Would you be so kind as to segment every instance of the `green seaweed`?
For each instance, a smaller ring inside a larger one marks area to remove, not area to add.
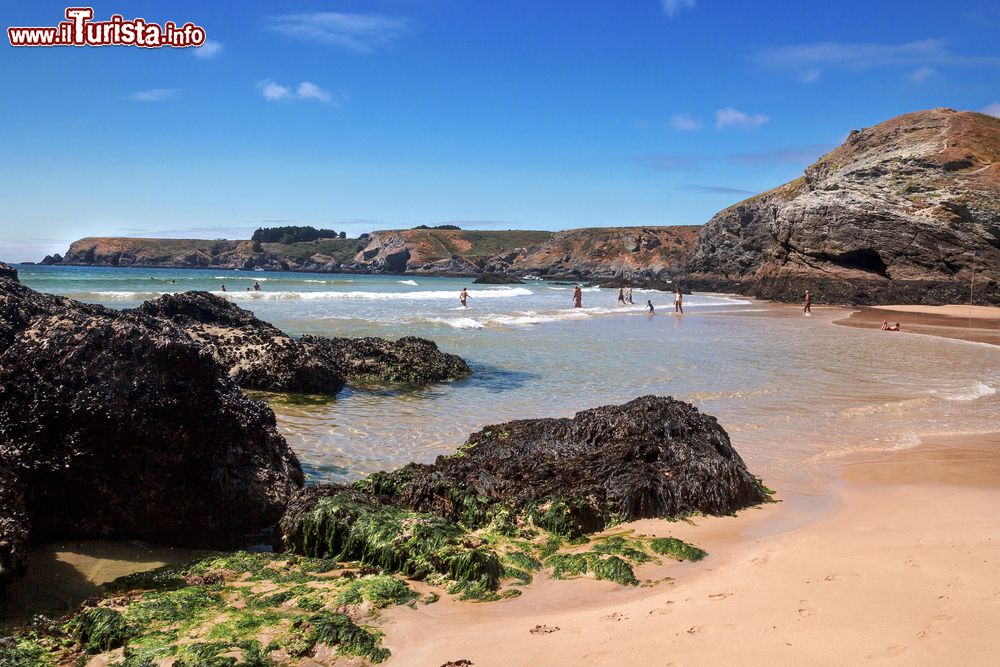
[[[37,642],[37,640],[31,635],[22,637],[6,637],[0,638],[0,667],[35,667],[53,665],[54,663],[49,656],[47,650]]]
[[[109,651],[122,646],[127,640],[130,634],[130,628],[124,616],[118,611],[105,607],[95,607],[86,609],[80,613],[72,620],[67,628],[88,653],[97,653]]]
[[[352,580],[347,585],[337,596],[336,603],[342,605],[357,605],[365,601],[369,602],[374,608],[380,609],[388,606],[405,604],[418,596],[404,582],[390,575],[373,575]]]
[[[603,580],[609,580],[624,585],[638,585],[639,582],[635,576],[632,567],[624,560],[618,556],[613,555],[606,558],[592,557],[588,564],[596,579]]]
[[[699,548],[672,537],[654,538],[650,541],[650,546],[655,553],[667,556],[674,559],[682,561],[697,561],[702,559],[707,556],[707,552]]]
[[[380,634],[359,626],[344,613],[324,611],[311,616],[305,623],[308,627],[305,636],[310,649],[316,644],[324,644],[338,649],[338,653],[363,657],[375,663],[384,662],[390,655],[389,650],[380,646]]]
[[[553,569],[553,577],[559,579],[575,578],[587,573],[588,569],[588,560],[586,554],[577,554],[573,553],[565,554],[561,554],[557,553],[546,558],[545,564]]]

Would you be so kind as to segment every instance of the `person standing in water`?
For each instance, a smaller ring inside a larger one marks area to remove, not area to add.
[[[804,313],[806,315],[811,315],[811,295],[809,290],[805,290]]]
[[[581,286],[577,285],[574,290],[573,296],[574,304],[574,308],[582,308],[582,291]]]
[[[221,286],[221,290],[222,292],[226,292],[227,291],[225,286],[223,283]]]
[[[261,287],[259,282],[257,281],[256,280],[253,286],[253,291],[257,292],[261,291]]]
[[[633,304],[633,289],[630,285],[627,289],[626,294],[626,300],[628,304]]]
[[[675,294],[674,305],[675,303],[675,312],[683,314],[683,297],[681,289],[678,287]]]
[[[467,288],[463,288],[462,292],[460,294],[460,302],[462,306],[467,308],[467,300],[469,296]]]
[[[654,315],[655,314],[655,310],[651,300],[647,300],[647,304],[646,307],[650,315]]]
[[[625,303],[624,288],[620,286],[618,290],[617,298],[617,302],[622,305],[626,304]]]

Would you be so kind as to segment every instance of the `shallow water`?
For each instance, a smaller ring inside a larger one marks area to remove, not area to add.
[[[519,418],[572,415],[575,411],[651,393],[674,395],[719,418],[750,467],[781,491],[806,493],[817,485],[816,462],[866,448],[889,449],[916,445],[921,435],[994,431],[1000,415],[1000,347],[923,336],[838,327],[829,323],[845,311],[820,308],[808,319],[794,306],[776,306],[716,295],[686,296],[684,317],[672,314],[672,294],[636,290],[634,307],[616,306],[616,290],[589,288],[584,291],[584,310],[571,309],[571,286],[534,281],[516,286],[475,286],[463,279],[287,273],[33,267],[20,267],[21,281],[32,287],[114,307],[130,307],[162,293],[227,286],[230,299],[292,334],[426,336],[467,359],[475,370],[471,379],[417,390],[345,391],[334,401],[319,398],[269,396],[285,435],[300,457],[311,480],[347,480],[412,461],[428,462],[459,447],[471,432],[488,424]],[[471,295],[468,310],[458,306],[458,292],[468,285]],[[650,318],[642,307],[650,298],[659,312]],[[262,293],[244,291],[258,279]]]

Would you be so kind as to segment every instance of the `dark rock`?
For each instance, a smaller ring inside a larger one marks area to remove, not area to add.
[[[4,263],[0,262],[0,278],[8,279],[9,280],[18,281],[18,275],[16,269]]]
[[[478,276],[473,282],[476,284],[493,284],[497,285],[512,284],[524,284],[524,281],[515,276],[503,273],[485,273]]]
[[[27,564],[27,547],[29,528],[29,522],[24,504],[23,485],[10,469],[0,459],[0,595],[6,583],[23,572]]]
[[[343,386],[344,380],[335,363],[327,356],[313,353],[278,329],[224,298],[205,292],[186,292],[167,295],[140,305],[138,311],[151,316],[168,320],[180,327],[210,352],[229,373],[230,378],[241,387],[265,391],[324,394],[336,394]]]
[[[248,399],[227,378],[213,357],[174,325],[139,313],[96,310],[63,299],[56,314],[38,314],[24,327],[23,314],[34,305],[51,306],[52,300],[29,290],[25,309],[12,309],[17,333],[0,357],[0,456],[23,483],[33,539],[120,537],[181,544],[220,545],[276,523],[291,493],[304,482],[298,461],[276,429],[274,415],[265,404]]]
[[[327,338],[312,336],[303,336],[299,342],[309,353],[329,358],[349,382],[364,384],[381,383],[393,383],[418,385],[464,378],[471,373],[470,368],[462,358],[452,354],[441,352],[433,341],[416,337],[404,337],[394,341],[378,338]]]
[[[41,262],[42,265],[52,265],[59,264],[63,262],[63,257],[58,252],[53,255],[46,255]]]
[[[469,526],[483,525],[495,517],[498,506],[505,506],[547,530],[569,534],[594,532],[616,522],[655,517],[678,517],[689,513],[726,514],[768,500],[760,484],[747,469],[715,418],[701,413],[691,405],[665,397],[645,396],[620,406],[607,406],[581,412],[571,419],[539,419],[515,421],[486,428],[472,435],[456,455],[439,457],[433,465],[410,464],[394,472],[377,473],[356,485],[395,504],[418,511],[437,514]]]

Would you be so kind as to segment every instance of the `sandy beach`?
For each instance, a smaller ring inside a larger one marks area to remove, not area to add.
[[[704,547],[711,555],[700,563],[669,563],[636,572],[640,579],[674,578],[647,588],[628,589],[590,580],[537,582],[515,601],[475,606],[446,599],[415,611],[401,607],[389,613],[386,639],[399,665],[437,665],[464,659],[475,665],[602,665],[789,664],[835,665],[867,663],[930,665],[944,661],[965,665],[995,664],[1000,657],[1000,643],[994,631],[1000,621],[1000,524],[995,511],[1000,505],[1000,433],[956,439],[935,439],[911,450],[854,457],[828,464],[834,507],[818,520],[799,525],[808,511],[802,503],[778,503],[731,518],[701,518],[691,524],[648,521],[627,526],[645,534],[671,534]]]
[[[961,339],[1000,345],[1000,307],[959,305],[930,306],[910,305],[889,305],[864,308],[835,323],[860,328],[878,328],[884,320],[891,324],[900,323],[903,332],[914,333]]]

